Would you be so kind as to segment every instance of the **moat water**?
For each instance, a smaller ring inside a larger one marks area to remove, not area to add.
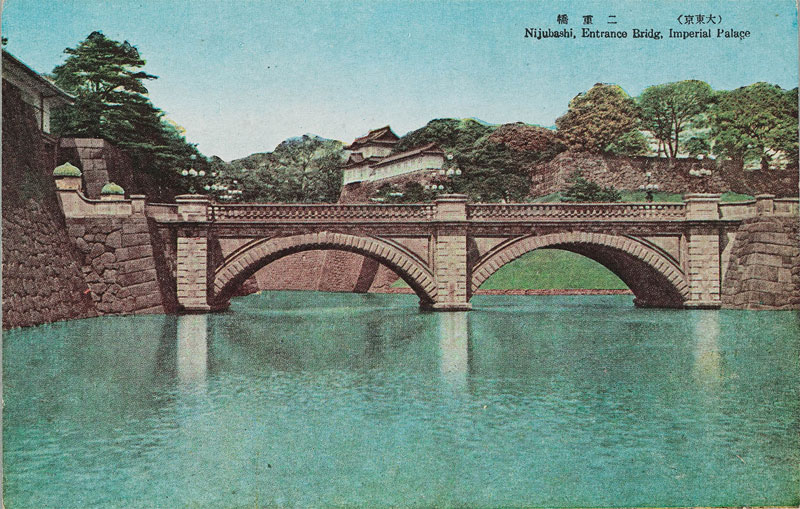
[[[637,506],[796,505],[800,500],[800,320],[795,312],[636,310],[630,296],[476,296],[470,313],[420,313],[415,296],[276,292],[235,299],[229,312],[209,315],[96,318],[11,331],[3,334],[5,507],[76,507],[439,506]]]

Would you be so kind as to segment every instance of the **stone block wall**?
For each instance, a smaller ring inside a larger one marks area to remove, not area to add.
[[[84,293],[87,289],[80,270],[80,257],[67,235],[56,197],[52,176],[54,140],[40,132],[34,110],[23,101],[17,88],[3,80],[2,101],[2,244],[3,273],[2,292],[3,329],[41,324],[60,320],[89,317],[97,315],[90,297]]]
[[[687,304],[704,306],[709,305],[719,306],[720,292],[720,283],[719,278],[720,270],[719,247],[719,234],[713,230],[707,231],[700,229],[693,229],[689,236],[688,255],[688,277],[690,289],[690,300]]]
[[[531,185],[530,191],[532,196],[542,196],[567,189],[574,170],[580,170],[583,177],[602,186],[632,190],[648,182],[645,176],[647,172],[651,172],[651,181],[659,184],[661,191],[673,193],[723,193],[729,191],[746,194],[770,193],[779,196],[796,196],[798,187],[798,172],[796,167],[784,170],[770,170],[768,175],[759,170],[745,171],[736,168],[731,164],[718,164],[716,160],[683,158],[675,160],[671,166],[667,158],[645,157],[628,157],[567,151],[546,162],[530,167]],[[713,173],[706,177],[695,177],[689,174],[693,170],[708,169]]]
[[[326,251],[305,251],[281,258],[273,262],[256,272],[257,290],[316,290],[321,269],[325,261]]]
[[[731,259],[723,284],[722,301],[723,307],[742,309],[800,309],[800,238],[798,234],[798,222],[796,217],[757,217],[744,220],[737,233],[731,253]]]
[[[83,218],[67,218],[67,233],[83,257],[81,270],[89,290],[89,294],[99,314],[124,314],[157,313],[172,311],[169,298],[165,298],[159,276],[168,270],[164,267],[158,267],[151,237],[151,226],[144,214],[125,217]]]
[[[54,212],[33,200],[12,208],[4,200],[2,225],[3,279],[2,292],[3,328],[22,327],[68,319],[92,317],[97,314],[82,273],[78,255],[67,235],[63,223]]]
[[[465,234],[453,234],[449,232],[437,236],[434,253],[434,260],[438,295],[443,303],[450,305],[455,304],[463,304],[463,309],[470,309],[467,303],[469,282],[467,278],[467,238]]]
[[[133,191],[133,174],[131,161],[125,153],[110,143],[102,139],[90,138],[62,138],[60,141],[59,164],[68,161],[75,166],[81,169],[83,173],[83,184],[84,194],[90,199],[99,199],[102,187],[109,182],[114,182],[120,185],[127,191]]]

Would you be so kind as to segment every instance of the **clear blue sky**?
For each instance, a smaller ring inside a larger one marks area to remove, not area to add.
[[[440,117],[474,117],[493,123],[521,121],[549,126],[565,112],[570,98],[599,82],[617,83],[634,96],[650,85],[685,79],[703,79],[716,89],[730,89],[764,80],[791,89],[798,83],[797,11],[793,0],[659,1],[379,1],[72,0],[4,0],[1,32],[10,39],[6,49],[39,72],[48,72],[64,59],[63,48],[73,47],[95,29],[112,38],[131,41],[147,61],[146,70],[160,78],[148,84],[152,101],[186,130],[187,138],[208,155],[216,154],[227,160],[274,148],[282,139],[307,133],[348,141],[372,128],[390,124],[399,135]],[[651,27],[662,31],[706,28],[750,30],[747,40],[716,38],[686,41],[667,39],[588,40],[580,38],[584,15],[593,15],[593,29],[628,30]],[[575,29],[576,40],[537,40],[523,37],[526,27]],[[690,26],[677,22],[679,14],[719,16],[722,23]],[[558,25],[557,15],[567,14],[569,25]]]

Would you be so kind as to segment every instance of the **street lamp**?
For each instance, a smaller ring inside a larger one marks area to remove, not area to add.
[[[702,178],[701,184],[703,193],[707,193],[710,184],[709,180],[705,178],[711,175],[712,173],[710,169],[706,168],[694,169],[694,168],[689,171],[689,175],[695,177]]]
[[[648,183],[640,185],[638,189],[641,191],[645,191],[646,195],[646,200],[652,203],[653,199],[654,192],[660,190],[660,184],[652,182],[652,172],[649,171],[644,174],[646,178]]]
[[[452,192],[452,188],[454,179],[462,175],[462,171],[459,167],[446,169],[439,169],[438,175],[432,179],[430,184],[425,187],[435,192]]]

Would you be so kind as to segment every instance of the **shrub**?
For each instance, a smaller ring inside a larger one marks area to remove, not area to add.
[[[80,177],[82,174],[80,169],[67,162],[55,168],[53,172],[53,176],[58,177]]]
[[[124,189],[120,186],[112,182],[108,182],[110,183],[105,184],[101,190],[101,195],[124,195]]]
[[[621,198],[620,192],[610,187],[603,187],[593,182],[588,181],[581,176],[579,172],[573,174],[570,187],[564,190],[562,197],[563,201],[568,202],[618,202]]]

